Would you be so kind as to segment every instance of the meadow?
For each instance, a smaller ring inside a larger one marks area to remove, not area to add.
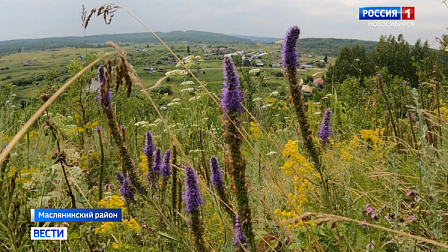
[[[343,82],[334,81],[321,70],[298,71],[299,28],[292,25],[282,43],[266,45],[265,51],[276,52],[268,56],[283,63],[284,68],[244,67],[239,57],[207,58],[194,45],[185,43],[152,45],[147,52],[137,52],[143,45],[122,45],[108,42],[109,49],[88,50],[84,60],[71,60],[84,53],[85,49],[58,49],[58,51],[14,54],[0,58],[2,63],[9,62],[12,77],[19,79],[31,73],[46,72],[43,82],[35,86],[17,87],[4,82],[0,95],[0,250],[9,251],[447,251],[448,181],[446,142],[448,119],[446,80],[440,61],[427,69],[417,64],[418,83],[412,83],[382,66],[373,66],[372,74],[365,76],[347,75]],[[32,223],[30,217],[30,208],[122,208],[123,222],[85,223]],[[70,234],[67,241],[30,241],[30,228],[34,226],[66,226]],[[323,88],[310,94],[301,93],[299,79],[322,77],[326,79]],[[122,6],[106,5],[93,11],[108,20],[110,14],[125,15]],[[57,71],[47,72],[50,65],[67,68],[65,84],[61,85]],[[24,72],[20,62],[37,58],[36,66]],[[148,61],[164,71],[151,73],[144,71]],[[100,83],[99,91],[87,89],[93,78]],[[332,59],[333,71],[337,71],[342,58]],[[156,89],[151,89],[158,79],[169,77]],[[83,14],[83,23],[99,21]],[[163,58],[171,64],[155,64]],[[21,91],[21,101],[14,100]]]

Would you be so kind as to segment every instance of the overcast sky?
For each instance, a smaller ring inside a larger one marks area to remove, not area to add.
[[[393,35],[404,34],[405,39],[413,43],[419,38],[427,40],[433,47],[437,47],[434,39],[447,32],[448,22],[448,8],[439,0],[278,0],[226,0],[222,1],[208,0],[124,0],[115,3],[127,8],[155,31],[169,32],[175,30],[196,30],[230,34],[258,36],[283,37],[288,28],[293,25],[298,25],[301,29],[301,38],[317,37],[324,38],[350,38],[377,41],[381,35]],[[108,2],[93,0],[0,0],[0,40],[70,36],[83,36],[83,29],[81,25],[81,7],[84,2],[87,11]],[[362,6],[415,6],[415,27],[368,27],[367,21],[358,21],[358,9]],[[110,26],[106,26],[100,17],[96,17],[91,21],[87,30],[87,35],[142,32],[146,30],[135,20],[124,11],[118,10]]]

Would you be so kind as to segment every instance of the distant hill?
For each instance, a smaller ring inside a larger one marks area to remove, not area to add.
[[[353,39],[347,39],[325,38],[304,38],[299,40],[297,48],[299,52],[303,53],[307,53],[317,55],[326,55],[334,57],[337,57],[339,50],[345,46],[351,47],[356,44],[360,45],[365,47],[367,52],[373,51],[377,43],[378,42],[372,41],[368,41]]]
[[[247,36],[242,35],[228,35],[231,36],[241,38],[247,39],[258,42],[269,43],[276,42],[280,40],[282,40],[282,38],[266,37]]]
[[[4,41],[0,41],[0,56],[2,55],[24,51],[51,49],[65,47],[85,47],[84,37],[52,37],[54,38],[32,39],[24,39]],[[208,42],[241,43],[255,43],[255,41],[243,38],[236,37],[218,33],[195,31],[190,30],[185,32],[181,31],[174,31],[165,33],[161,32],[155,32],[159,37],[166,42],[186,41],[195,43]],[[108,34],[87,36],[87,42],[89,47],[103,47],[106,41],[141,43],[153,43],[158,41],[151,33],[130,33],[128,34]]]
[[[345,46],[349,46],[350,47],[356,44],[364,46],[368,52],[373,51],[375,47],[377,42],[372,41],[368,41],[353,39],[347,39],[325,38],[305,38],[299,39],[298,46],[298,50],[303,53],[318,55],[325,55],[336,57],[340,49]],[[271,43],[276,42],[284,38],[264,37],[249,36],[239,35],[229,35],[231,36],[248,39],[253,41],[267,43]]]
[[[166,42],[172,42],[185,41],[195,43],[217,42],[230,43],[271,43],[281,40],[281,38],[267,37],[261,37],[238,35],[229,35],[218,33],[190,30],[184,31],[174,31],[165,33],[161,32],[156,32],[157,35]],[[38,39],[25,39],[4,41],[0,41],[0,56],[7,54],[25,51],[47,50],[52,49],[66,47],[85,47],[84,37],[73,37],[58,37]],[[371,51],[375,48],[376,42],[351,39],[319,38],[305,38],[299,40],[298,49],[300,53],[306,53],[316,55],[326,55],[336,57],[340,49],[345,46],[351,46],[358,44],[365,46],[367,51]],[[128,34],[108,34],[87,36],[88,47],[105,47],[105,41],[140,43],[155,43],[159,41],[150,33],[130,33]]]

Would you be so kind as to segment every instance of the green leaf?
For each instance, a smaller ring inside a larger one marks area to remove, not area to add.
[[[277,247],[279,243],[279,241],[275,240],[271,240],[269,243],[272,248],[277,248]]]
[[[256,230],[255,233],[257,235],[264,235],[269,234],[264,230]]]
[[[179,240],[163,232],[158,232],[159,235],[170,240],[177,242],[179,242]]]
[[[300,250],[301,248],[300,244],[299,243],[295,243],[288,246],[289,251],[290,250]]]
[[[72,233],[68,235],[68,239],[77,239],[79,237],[78,233],[74,232],[72,232]]]

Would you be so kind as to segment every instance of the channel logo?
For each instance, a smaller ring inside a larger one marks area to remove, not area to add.
[[[367,20],[386,21],[415,20],[415,7],[359,7],[359,20]]]
[[[68,235],[67,232],[68,231],[67,227],[31,227],[31,240],[67,240]]]

